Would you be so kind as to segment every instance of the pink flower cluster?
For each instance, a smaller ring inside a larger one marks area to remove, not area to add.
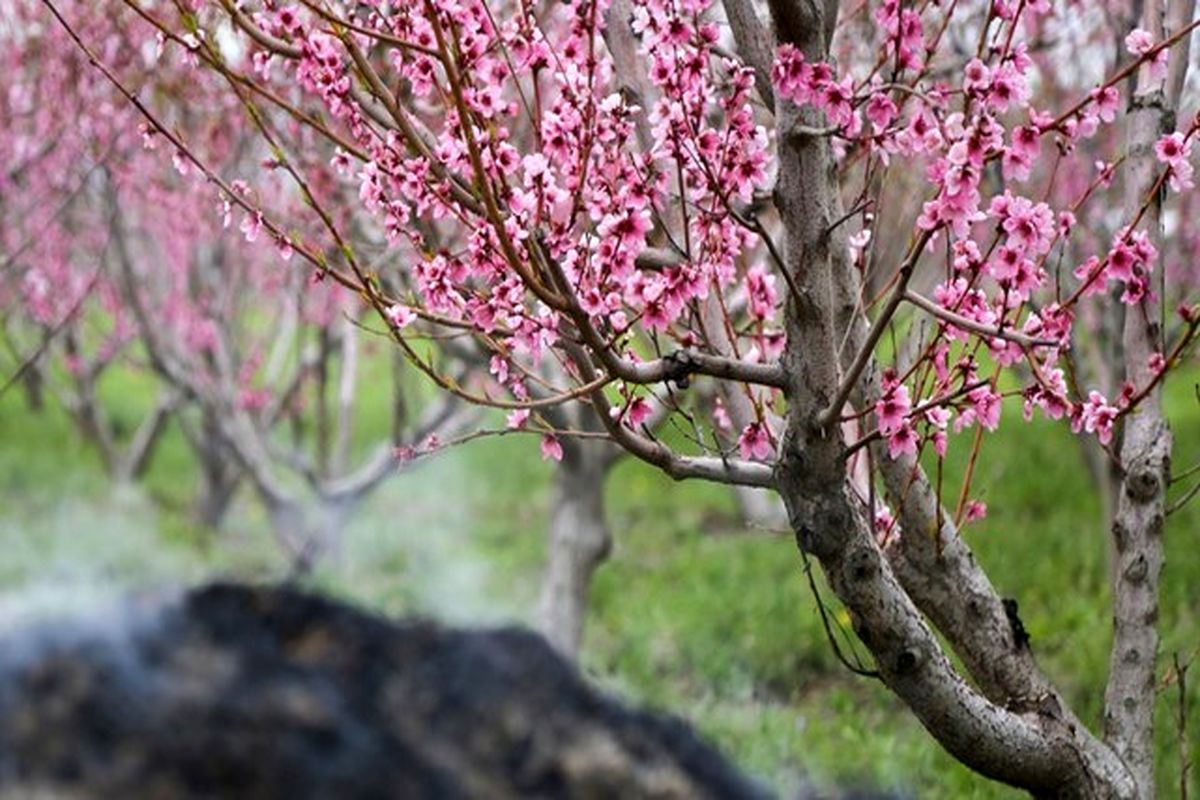
[[[919,12],[911,8],[902,8],[901,0],[885,0],[875,11],[875,19],[885,33],[885,51],[900,70],[910,70],[919,71],[924,66],[925,48],[921,18]]]
[[[1126,49],[1132,55],[1142,57],[1153,51],[1156,45],[1153,37],[1148,31],[1138,28],[1127,35],[1124,41]],[[1167,73],[1169,50],[1162,48],[1151,57],[1150,70],[1151,79],[1157,81],[1165,80]]]
[[[1139,303],[1150,294],[1150,273],[1158,258],[1158,251],[1145,231],[1122,231],[1115,236],[1110,250],[1103,259],[1093,255],[1075,270],[1074,274],[1082,283],[1080,291],[1085,294],[1095,294],[1105,292],[1110,282],[1117,282],[1124,285],[1121,301],[1131,305]]]
[[[1175,192],[1182,192],[1188,189],[1194,188],[1194,169],[1189,160],[1191,149],[1191,140],[1190,135],[1186,135],[1177,131],[1163,136],[1158,141],[1155,146],[1156,157],[1159,161],[1168,167],[1169,172],[1168,183]]]
[[[853,113],[853,79],[849,74],[838,80],[832,65],[825,62],[809,63],[794,45],[786,44],[778,48],[771,78],[779,94],[799,106],[810,105],[823,112],[833,125],[848,128],[845,135],[854,136],[862,122]]]
[[[742,457],[748,460],[766,461],[772,456],[774,449],[773,437],[768,426],[763,421],[757,421],[747,425],[741,432],[738,442],[739,451]]]
[[[896,380],[894,375],[889,374],[884,377],[883,393],[875,407],[876,418],[880,434],[886,438],[889,454],[893,459],[903,455],[916,455],[919,438],[909,418],[912,408],[908,387]]]

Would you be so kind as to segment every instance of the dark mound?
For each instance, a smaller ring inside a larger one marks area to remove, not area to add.
[[[539,636],[520,630],[458,631],[423,622],[393,623],[290,588],[216,584],[168,601],[144,601],[123,609],[120,619],[41,629],[0,641],[0,796],[139,798],[461,798],[554,797],[605,798],[750,798],[764,795],[680,721],[627,709],[591,689]]]

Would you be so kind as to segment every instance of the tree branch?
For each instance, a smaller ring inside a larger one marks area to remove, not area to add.
[[[771,75],[774,53],[770,34],[756,12],[753,0],[724,0],[723,4],[726,16],[730,25],[738,52],[744,62],[754,70],[756,87],[765,104],[769,109],[774,110],[775,104]]]
[[[1170,474],[1172,437],[1163,415],[1161,389],[1148,361],[1159,349],[1162,322],[1154,303],[1145,299],[1125,311],[1122,339],[1126,381],[1135,386],[1154,386],[1141,400],[1136,413],[1125,416],[1120,452],[1124,475],[1112,529],[1115,547],[1113,602],[1114,635],[1105,698],[1105,737],[1132,771],[1142,797],[1155,797],[1153,720],[1156,698],[1154,687],[1159,638],[1157,625],[1159,581],[1164,558],[1162,536]],[[1144,199],[1161,180],[1153,145],[1173,126],[1174,109],[1187,72],[1176,72],[1165,92],[1154,79],[1149,65],[1143,64],[1136,76],[1126,120],[1125,211],[1142,214],[1142,226],[1156,247],[1162,244],[1161,193],[1146,206]],[[1149,1],[1143,5],[1141,27],[1157,40],[1164,39],[1163,7]],[[1172,3],[1174,13],[1192,20],[1196,0]]]

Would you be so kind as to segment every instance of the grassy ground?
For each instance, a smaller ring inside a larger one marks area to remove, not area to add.
[[[702,484],[676,484],[629,462],[620,467],[608,486],[615,552],[596,580],[584,666],[597,681],[619,692],[688,717],[750,770],[785,791],[802,780],[854,782],[906,790],[919,797],[983,798],[1016,796],[954,764],[885,690],[838,667],[827,643],[795,547],[788,536],[739,528],[726,490]],[[94,457],[55,409],[31,415],[15,391],[0,400],[0,621],[6,626],[65,607],[83,606],[119,586],[173,583],[218,574],[255,578],[281,575],[285,569],[251,497],[241,497],[225,530],[215,534],[193,528],[182,513],[146,498],[187,498],[194,478],[179,434],[171,430],[143,487],[112,490]],[[470,623],[529,619],[542,557],[549,473],[529,440],[497,440],[455,450],[386,485],[354,521],[342,551],[312,579],[325,589],[391,613],[418,612]],[[1103,516],[1072,438],[1059,428],[1011,423],[1006,434],[990,440],[976,481],[992,513],[966,534],[1002,594],[1017,598],[1038,657],[1088,723],[1097,727],[1111,635]],[[1199,503],[1170,518],[1161,614],[1164,654],[1192,654],[1200,644],[1200,509]],[[1200,458],[1200,413],[1189,383],[1173,387],[1177,464],[1187,466]],[[1161,795],[1177,794],[1179,760],[1172,718],[1177,709],[1173,689],[1160,695],[1158,723]],[[133,376],[119,376],[105,386],[113,412],[131,425],[152,393]],[[1200,667],[1191,683],[1191,728],[1200,730]]]

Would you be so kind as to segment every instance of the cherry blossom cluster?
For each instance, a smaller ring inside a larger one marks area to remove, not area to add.
[[[1144,387],[1123,386],[1111,403],[1099,390],[1074,386],[1069,357],[1082,298],[1106,297],[1115,285],[1121,302],[1134,306],[1154,296],[1153,270],[1161,255],[1137,220],[1114,232],[1109,246],[1076,262],[1073,286],[1063,286],[1059,263],[1075,254],[1066,245],[1078,228],[1078,215],[1104,205],[1090,202],[1110,187],[1116,166],[1100,158],[1088,178],[1084,144],[1116,121],[1122,105],[1118,76],[1077,92],[1072,106],[1058,115],[1031,104],[1038,62],[1014,31],[1023,13],[1027,19],[1051,14],[1050,4],[993,4],[991,13],[998,22],[996,42],[965,62],[957,84],[924,78],[940,32],[930,35],[919,11],[884,1],[874,13],[883,30],[883,53],[875,64],[812,63],[790,44],[777,49],[772,75],[779,96],[818,113],[803,135],[829,137],[847,172],[861,155],[886,167],[896,156],[923,163],[929,193],[914,222],[925,251],[914,260],[918,266],[945,252],[945,278],[934,284],[924,305],[938,310],[939,337],[925,348],[926,360],[903,375],[886,372],[873,410],[877,428],[891,456],[916,455],[927,442],[939,457],[946,453],[947,435],[978,424],[991,431],[999,425],[1002,405],[995,377],[981,379],[980,344],[995,367],[1024,365],[1032,376],[1020,391],[1027,420],[1037,408],[1049,419],[1069,419],[1073,430],[1095,435],[1103,446],[1111,443],[1114,424]],[[1155,150],[1166,182],[1177,193],[1194,188],[1190,151],[1194,127],[1162,136]],[[1126,52],[1136,60],[1121,75],[1146,62],[1151,80],[1165,79],[1170,49],[1138,29],[1125,38]],[[849,238],[852,260],[862,267],[871,241],[873,210],[864,207],[862,230]],[[761,453],[765,439],[759,431],[746,429],[742,454]],[[1158,352],[1152,380],[1157,381],[1166,357]],[[991,164],[999,166],[1000,183],[988,178]],[[916,77],[899,86],[895,80],[905,74]],[[1053,162],[1048,178],[1037,168]],[[881,71],[891,71],[892,84],[881,79]],[[1033,179],[1049,181],[1044,190]]]
[[[294,5],[269,6],[251,14],[252,23],[282,46],[258,49],[249,57],[257,74],[283,81],[293,69],[296,83],[345,126],[358,158],[339,148],[332,161],[339,171],[357,181],[361,206],[379,221],[391,246],[407,261],[409,295],[388,304],[386,318],[400,331],[422,318],[465,325],[489,337],[500,362],[523,362],[492,373],[517,401],[528,399],[527,377],[559,339],[564,316],[615,342],[628,342],[634,328],[691,347],[699,341],[686,319],[716,291],[744,290],[751,325],[742,345],[762,359],[777,357],[783,341],[774,323],[778,302],[775,276],[758,266],[743,270],[737,262],[755,238],[738,212],[767,187],[771,142],[752,105],[753,71],[717,53],[718,25],[704,19],[708,3],[635,2],[633,27],[649,66],[640,107],[623,94],[610,59],[600,57],[604,4],[586,2],[567,6],[540,20],[529,9],[498,20],[483,2],[404,4],[403,13],[370,13],[358,19],[363,29],[400,44],[389,52],[385,82],[404,80],[414,99],[413,109],[380,109],[354,92],[355,44],[332,36],[318,15]],[[640,263],[655,222],[673,217],[678,230],[664,245],[666,263]],[[469,231],[457,248],[430,247],[430,239],[452,224]],[[261,224],[250,215],[242,224],[248,234]],[[377,118],[380,113],[391,114],[391,131]],[[440,53],[456,55],[449,68]],[[643,148],[628,146],[642,136]]]
[[[722,358],[733,367],[777,364],[786,346],[781,310],[795,288],[781,271],[780,234],[771,210],[777,146],[789,139],[832,153],[849,212],[835,226],[865,284],[883,286],[880,296],[862,298],[872,314],[931,322],[911,364],[880,351],[886,367],[864,409],[838,409],[843,423],[860,422],[861,444],[882,439],[891,458],[946,454],[953,433],[999,427],[1007,398],[1109,445],[1115,425],[1149,386],[1096,387],[1077,369],[1075,345],[1111,295],[1132,307],[1157,297],[1156,264],[1171,260],[1138,214],[1116,222],[1110,212],[1123,162],[1119,147],[1123,80],[1143,68],[1153,81],[1165,80],[1173,43],[1122,30],[1125,48],[1103,78],[1060,68],[1042,33],[1079,32],[1048,2],[907,5],[890,0],[869,5],[862,17],[875,40],[855,51],[844,19],[829,57],[813,61],[789,43],[777,48],[769,72],[776,101],[801,108],[794,130],[776,129],[755,69],[738,59],[719,6],[707,0],[630,0],[623,45],[606,0],[584,0],[545,7],[478,0],[409,0],[330,7],[268,0],[228,8],[195,3],[196,30],[161,32],[194,67],[261,90],[241,98],[273,147],[269,173],[292,175],[317,216],[302,234],[279,223],[263,188],[235,182],[219,194],[220,214],[251,240],[270,238],[284,259],[296,254],[372,302],[410,358],[423,358],[408,342],[424,335],[472,335],[486,350],[491,381],[480,400],[503,406],[513,429],[535,422],[538,398],[590,396],[616,424],[637,432],[661,405],[670,409],[697,450],[769,464],[781,439],[781,381],[751,382],[733,389],[745,403],[681,401],[693,375],[680,353]],[[1164,135],[1155,149],[1163,185],[1190,201],[1192,127]],[[370,225],[381,234],[369,264],[337,231]],[[212,31],[231,22],[246,46],[224,52]],[[559,439],[543,439],[543,456],[556,459]]]

